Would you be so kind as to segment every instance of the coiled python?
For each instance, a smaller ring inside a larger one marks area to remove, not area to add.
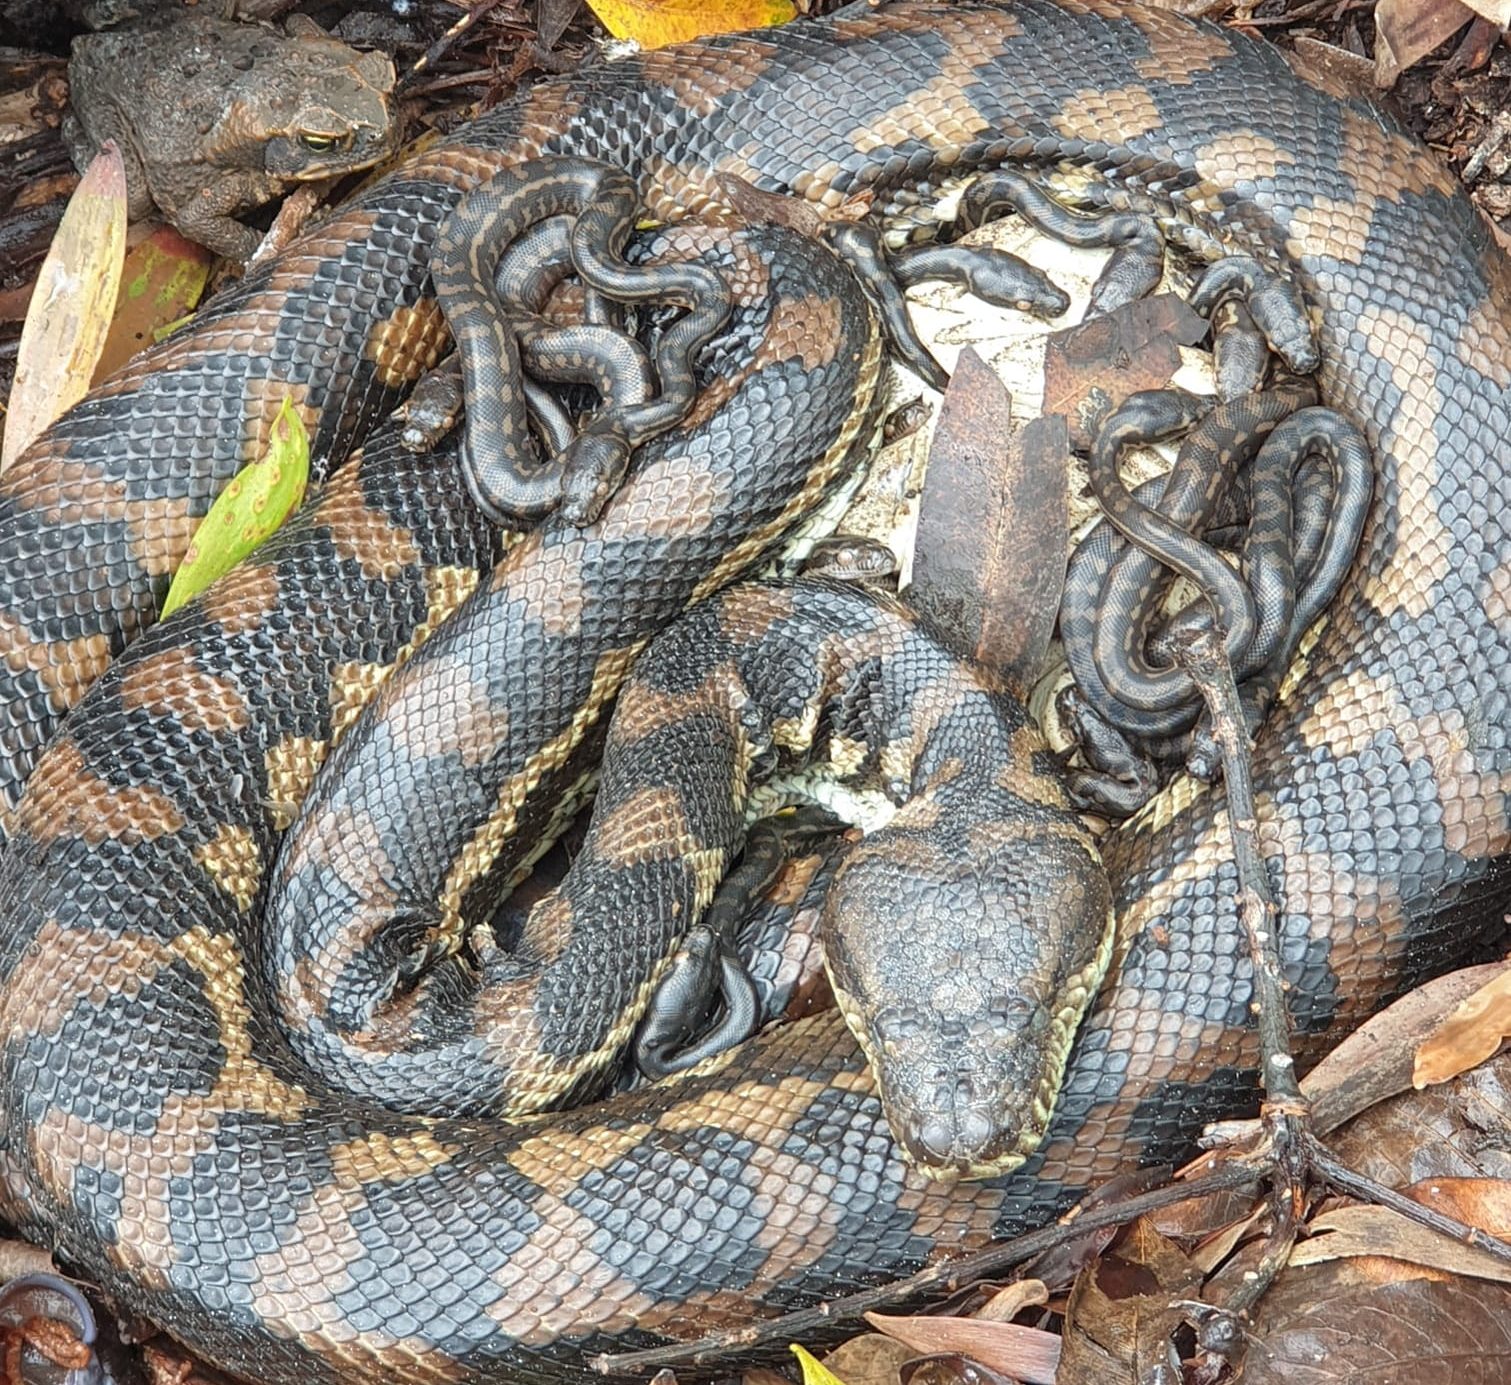
[[[1168,644],[1175,629],[1211,621],[1205,595],[1170,616],[1154,643],[1148,638],[1176,570],[1183,571],[1219,604],[1248,725],[1257,727],[1291,664],[1293,652],[1348,574],[1368,512],[1374,467],[1368,444],[1352,423],[1337,411],[1311,408],[1316,393],[1310,381],[1295,379],[1218,403],[1186,436],[1172,470],[1130,494],[1120,481],[1119,458],[1124,446],[1175,431],[1208,403],[1178,391],[1137,392],[1122,404],[1101,425],[1091,456],[1088,478],[1107,516],[1078,544],[1069,562],[1059,617],[1060,638],[1075,682],[1056,695],[1063,724],[1072,726],[1090,770],[1070,772],[1075,793],[1116,817],[1131,816],[1159,787],[1153,760],[1184,760],[1197,778],[1212,779],[1219,753],[1208,728],[1187,731],[1205,710],[1199,693],[1175,663]],[[1243,530],[1241,578],[1215,559],[1207,544],[1183,538],[1206,529],[1218,500],[1234,500],[1233,478],[1247,455],[1250,520]],[[1168,548],[1170,529],[1147,525],[1146,505],[1177,526],[1180,541]],[[1139,534],[1137,548],[1116,536],[1115,521]],[[1152,694],[1167,705],[1149,711],[1136,704]],[[1254,632],[1245,649],[1234,633]],[[1252,617],[1240,609],[1252,599]]]
[[[1369,103],[1301,81],[1273,49],[1203,23],[1117,5],[1030,0],[1005,8],[908,6],[661,52],[538,89],[408,163],[60,422],[0,486],[0,720],[10,801],[61,714],[146,622],[193,523],[292,389],[324,458],[339,453],[435,355],[440,334],[422,288],[433,227],[464,188],[516,158],[558,150],[621,163],[663,217],[717,205],[719,172],[832,205],[870,189],[876,213],[907,221],[946,177],[1008,159],[1088,167],[1130,204],[1203,226],[1227,245],[1288,266],[1312,309],[1323,353],[1323,399],[1358,418],[1377,457],[1375,500],[1355,570],[1285,686],[1256,749],[1256,776],[1304,1062],[1419,977],[1500,942],[1505,895],[1508,654],[1511,584],[1504,440],[1511,432],[1511,267],[1447,171]],[[1202,1120],[1243,1107],[1255,1094],[1247,964],[1235,917],[1222,792],[1183,782],[1106,844],[1120,925],[1112,972],[1074,1048],[1047,1141],[1023,1170],[993,1183],[940,1187],[906,1174],[853,1046],[834,1016],[794,1024],[714,1070],[519,1131],[501,1160],[478,1127],[296,1111],[275,1067],[236,1024],[247,967],[232,935],[192,926],[194,862],[167,879],[131,871],[157,806],[123,782],[121,814],[61,819],[45,880],[8,859],[0,902],[3,1140],[10,1212],[215,1359],[264,1379],[579,1379],[592,1349],[692,1335],[838,1291],[1043,1219],[1110,1172],[1185,1151]],[[72,931],[15,903],[101,859],[120,868],[107,891],[68,894],[92,921]],[[123,881],[156,907],[154,934],[112,932]],[[145,721],[167,714],[153,684],[133,715]],[[247,640],[277,649],[280,633],[248,627]],[[216,1101],[213,1138],[194,1123]]]

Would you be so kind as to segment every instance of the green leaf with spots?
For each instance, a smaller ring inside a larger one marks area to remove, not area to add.
[[[309,476],[309,438],[290,400],[286,397],[274,423],[265,457],[244,467],[223,491],[199,525],[171,585],[161,614],[163,619],[198,595],[262,544],[303,500]]]

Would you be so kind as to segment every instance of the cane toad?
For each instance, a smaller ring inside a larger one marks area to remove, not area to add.
[[[223,255],[245,262],[256,248],[261,234],[234,218],[278,195],[292,183],[326,178],[369,167],[396,149],[399,133],[392,100],[395,72],[386,55],[358,52],[330,38],[306,20],[288,33],[191,14],[167,24],[81,36],[75,40],[69,70],[72,110],[63,131],[81,171],[106,140],[114,138],[123,153],[132,218],[147,214],[154,204],[186,236]]]

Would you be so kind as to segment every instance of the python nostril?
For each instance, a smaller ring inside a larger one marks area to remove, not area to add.
[[[982,1154],[993,1139],[996,1132],[992,1123],[979,1109],[964,1109],[957,1112],[957,1149],[962,1156],[975,1159]]]
[[[956,1131],[954,1123],[945,1117],[937,1115],[926,1119],[916,1130],[916,1141],[920,1153],[931,1162],[942,1163],[949,1159],[954,1151]]]
[[[921,1162],[942,1167],[964,1167],[981,1162],[1000,1141],[1001,1128],[978,1101],[975,1085],[968,1077],[958,1077],[951,1083],[936,1086],[934,1109],[919,1114],[912,1127],[907,1143]]]

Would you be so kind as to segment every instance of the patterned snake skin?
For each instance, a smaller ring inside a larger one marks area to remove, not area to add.
[[[870,188],[876,214],[905,222],[945,177],[1008,159],[1088,166],[1135,206],[1202,225],[1226,245],[1288,266],[1315,315],[1325,401],[1359,420],[1377,457],[1375,497],[1358,562],[1285,685],[1256,749],[1256,779],[1304,1062],[1416,979],[1501,942],[1506,890],[1511,524],[1503,497],[1511,422],[1511,265],[1445,169],[1388,118],[1358,98],[1309,86],[1268,46],[1160,11],[1031,0],[1004,8],[896,6],[850,19],[663,51],[538,89],[415,158],[60,422],[0,485],[0,727],[11,801],[60,717],[150,616],[197,513],[257,442],[284,390],[292,390],[324,457],[338,456],[440,349],[423,270],[436,223],[461,192],[500,166],[545,151],[602,157],[635,173],[654,212],[673,219],[716,203],[718,172],[832,204]],[[201,747],[238,729],[217,643],[269,656],[295,645],[262,561],[177,627],[194,648],[177,681],[112,673],[100,699],[134,696],[140,771],[113,740],[83,755],[87,718],[51,752],[0,879],[0,1127],[11,1216],[218,1363],[263,1380],[587,1379],[589,1352],[697,1335],[877,1279],[1042,1220],[1112,1172],[1184,1153],[1202,1121],[1252,1102],[1254,1047],[1221,790],[1181,782],[1110,839],[1104,851],[1119,918],[1113,970],[1075,1044],[1046,1143],[1021,1171],[990,1183],[941,1187],[905,1171],[854,1045],[835,1015],[799,1022],[710,1069],[579,1112],[512,1129],[356,1110],[290,1078],[290,1064],[251,1021],[264,1008],[248,931],[218,923],[259,885],[226,818],[200,823],[171,871],[137,865],[175,819],[234,790],[268,817],[289,806],[265,790],[265,760],[240,780],[192,770]],[[356,612],[325,610],[355,663],[392,663],[410,633],[359,630],[374,587],[393,581],[411,634],[434,596],[422,569],[353,552],[342,560]],[[278,594],[319,610],[331,594],[296,564],[277,576]],[[165,757],[186,768],[181,803],[154,794]],[[376,524],[396,495],[356,506],[359,529]]]

